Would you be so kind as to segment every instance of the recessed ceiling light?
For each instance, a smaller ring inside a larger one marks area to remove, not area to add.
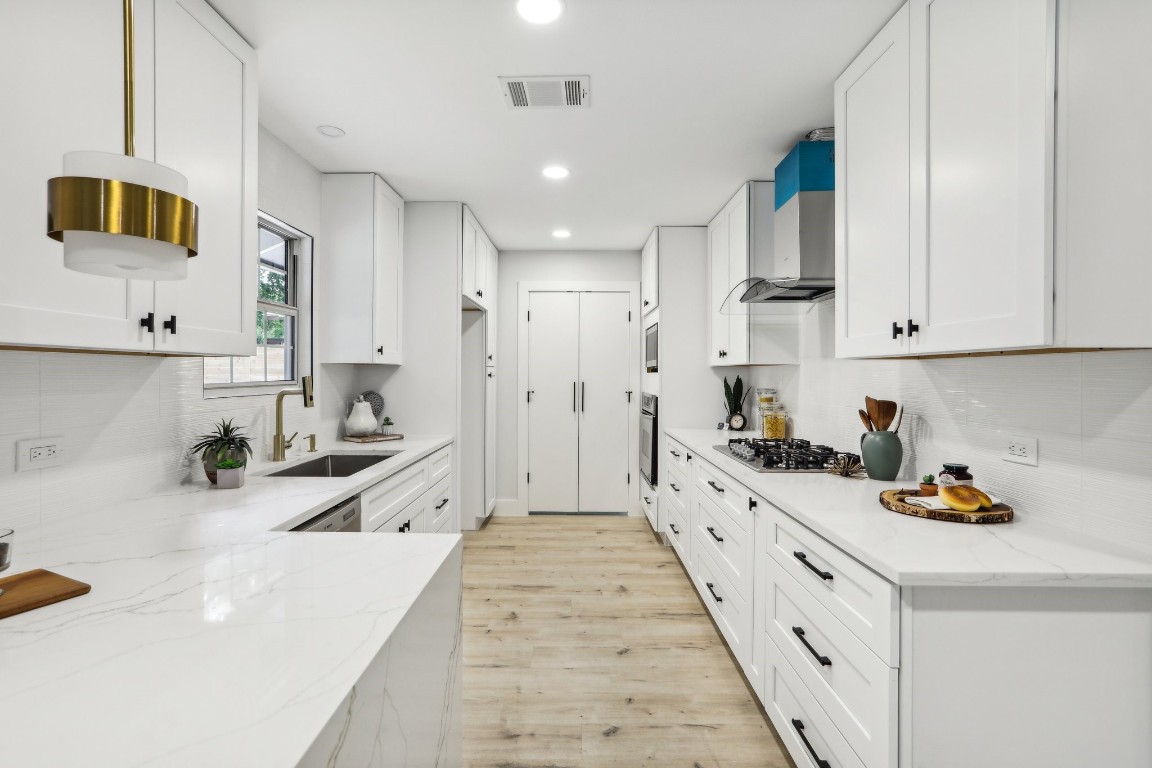
[[[542,172],[545,177],[550,179],[557,180],[566,178],[570,175],[570,171],[563,166],[551,166],[545,167]]]
[[[557,239],[566,239],[571,237],[571,231],[564,229],[557,229],[552,232],[552,236]]]
[[[563,0],[517,0],[517,11],[525,20],[535,24],[546,24],[554,21],[562,15],[565,8]]]
[[[339,138],[344,136],[346,132],[342,129],[336,126],[328,125],[317,125],[317,131],[322,135],[329,138]]]

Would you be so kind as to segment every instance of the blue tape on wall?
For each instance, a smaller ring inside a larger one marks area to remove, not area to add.
[[[835,170],[834,163],[834,141],[800,141],[777,166],[775,172],[775,209],[779,210],[787,201],[802,191],[826,191],[834,189]]]

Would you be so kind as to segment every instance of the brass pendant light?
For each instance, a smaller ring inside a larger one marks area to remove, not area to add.
[[[65,175],[48,180],[47,236],[64,243],[64,267],[80,272],[124,279],[147,280],[183,280],[187,275],[188,259],[198,253],[198,207],[187,198],[187,178],[174,170],[134,156],[134,51],[133,0],[123,0],[124,38],[124,109],[125,137],[124,154],[82,151],[66,153],[63,161]]]

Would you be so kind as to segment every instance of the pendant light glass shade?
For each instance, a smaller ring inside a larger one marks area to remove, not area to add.
[[[189,258],[196,255],[198,247],[197,206],[187,199],[187,178],[174,170],[134,156],[134,17],[132,0],[123,0],[125,154],[81,151],[64,154],[63,175],[48,181],[47,235],[63,243],[63,266],[74,271],[115,278],[156,281],[181,280],[187,277]]]
[[[64,155],[64,176],[49,181],[49,234],[64,243],[64,266],[75,271],[114,278],[159,281],[180,280],[187,277],[188,258],[196,253],[196,206],[186,199],[187,179],[172,169],[141,159],[112,153],[80,151]]]

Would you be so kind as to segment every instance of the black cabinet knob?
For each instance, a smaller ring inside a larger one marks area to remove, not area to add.
[[[169,320],[162,321],[162,327],[166,330],[170,331],[171,335],[176,335],[177,331],[177,316],[171,315]]]
[[[384,350],[383,346],[381,346],[377,348],[377,353],[382,356],[384,354]]]
[[[904,328],[900,326],[900,324],[894,321],[892,323],[892,339],[896,340],[899,336],[904,334]]]
[[[150,333],[154,333],[154,321],[155,317],[153,312],[148,312],[146,316],[140,320],[139,325],[144,328]]]

